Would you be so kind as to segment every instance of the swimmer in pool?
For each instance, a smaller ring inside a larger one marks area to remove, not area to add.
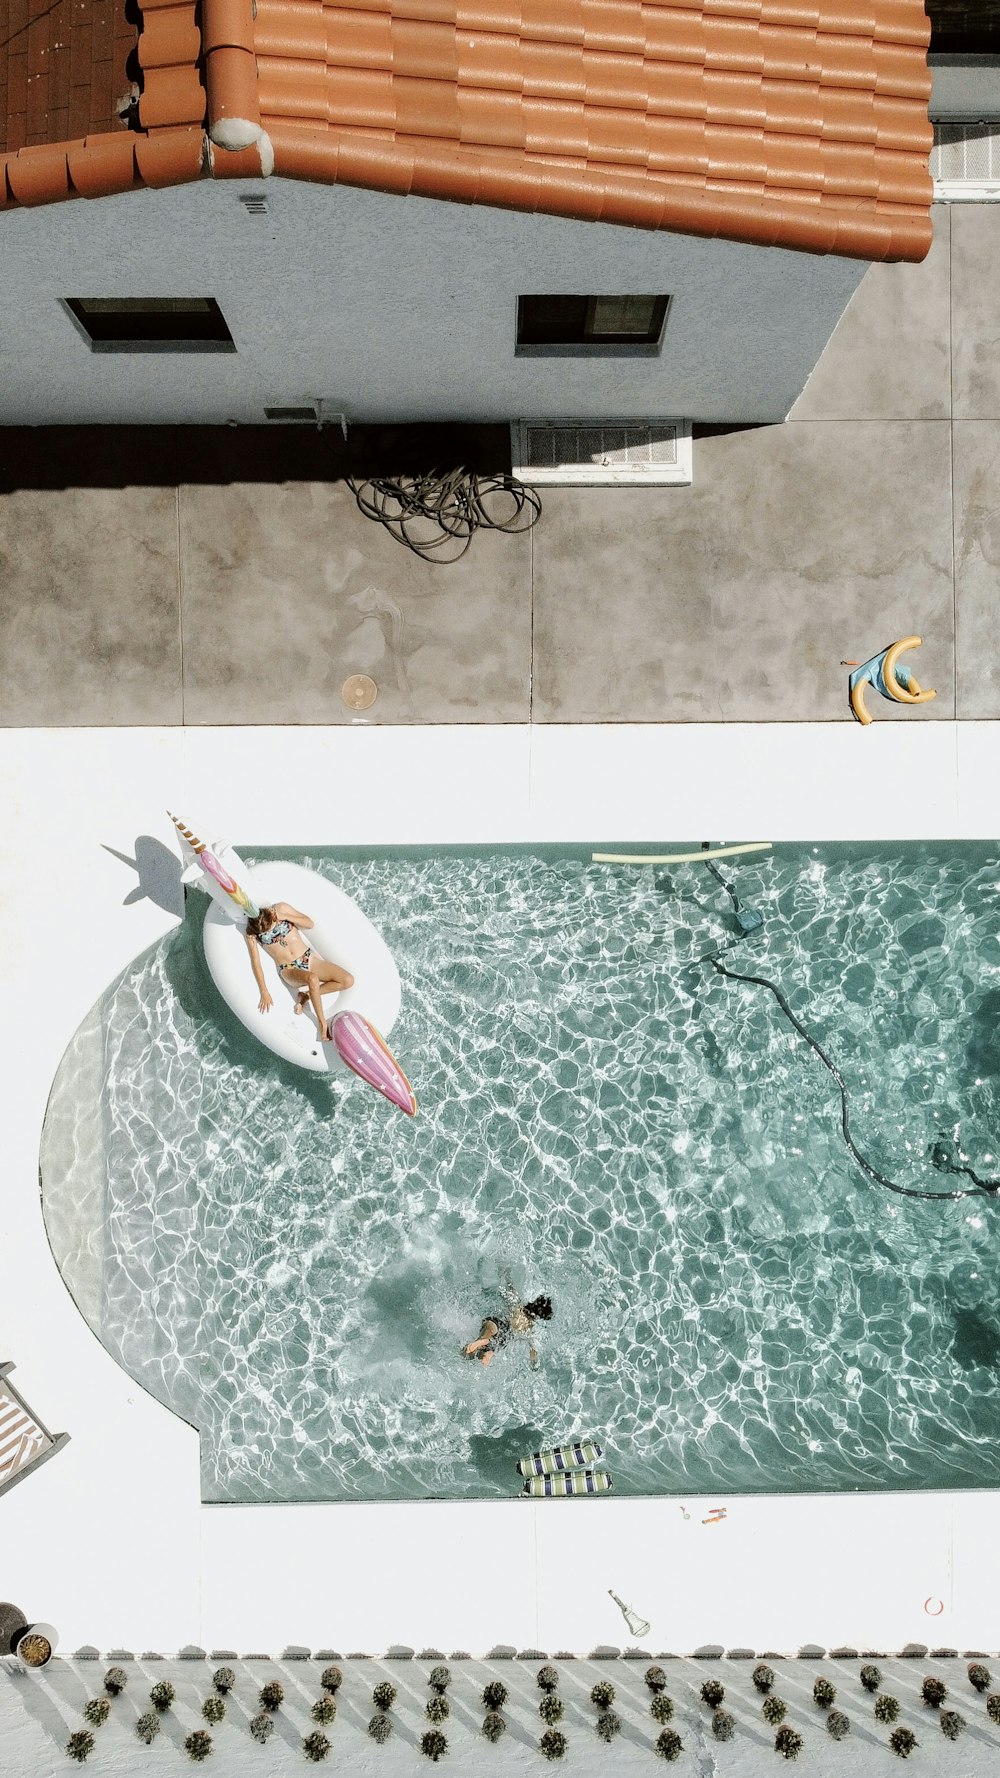
[[[509,1313],[506,1317],[496,1316],[484,1318],[479,1337],[465,1346],[463,1350],[465,1358],[477,1358],[484,1367],[488,1367],[494,1354],[508,1344],[514,1336],[530,1335],[536,1320],[551,1320],[553,1312],[551,1300],[542,1294],[527,1304],[521,1304],[514,1292],[508,1288]],[[529,1359],[533,1369],[538,1367],[539,1358],[536,1348],[532,1342],[529,1346]]]
[[[307,1004],[311,1004],[321,1036],[325,1036],[326,1020],[321,996],[352,987],[354,978],[339,966],[320,957],[301,935],[313,927],[314,921],[288,904],[279,902],[270,907],[262,907],[258,915],[246,922],[245,938],[254,975],[260,995],[259,1010],[266,1013],[272,1005],[272,998],[266,986],[260,960],[259,945],[268,950],[284,981],[297,989],[295,1012],[302,1013]]]

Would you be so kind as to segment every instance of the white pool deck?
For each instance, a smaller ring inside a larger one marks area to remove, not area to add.
[[[993,1651],[1000,1641],[1000,1495],[988,1493],[686,1500],[687,1520],[673,1499],[241,1507],[201,1506],[197,1435],[132,1384],[89,1332],[63,1285],[47,1245],[38,1192],[38,1142],[49,1088],[69,1037],[116,972],[173,925],[179,914],[135,892],[139,878],[126,862],[146,835],[170,846],[169,806],[204,833],[246,845],[629,840],[994,838],[1000,830],[1000,724],[877,723],[866,732],[852,725],[681,727],[34,730],[0,733],[0,900],[4,985],[2,1218],[0,1222],[0,1358],[15,1361],[14,1382],[53,1431],[69,1430],[72,1443],[0,1500],[0,1594],[59,1628],[63,1652],[85,1645],[173,1653],[189,1645],[276,1654],[291,1646],[383,1653],[395,1644],[484,1653],[496,1644],[582,1652],[631,1640],[606,1590],[611,1586],[652,1623],[646,1648],[687,1653],[707,1645],[793,1652],[805,1645],[899,1650],[910,1644]],[[725,1524],[702,1526],[704,1509],[726,1505]]]

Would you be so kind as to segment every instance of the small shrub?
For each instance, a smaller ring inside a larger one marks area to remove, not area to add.
[[[119,1666],[112,1666],[107,1672],[104,1679],[104,1690],[113,1697],[120,1695],[126,1689],[128,1677],[124,1669]]]
[[[426,1707],[426,1716],[433,1723],[439,1723],[450,1716],[450,1707],[447,1698],[442,1694],[437,1694],[428,1701]]]
[[[598,1736],[607,1743],[611,1742],[614,1736],[621,1731],[621,1720],[613,1710],[603,1710],[599,1715],[595,1725]]]
[[[645,1683],[650,1690],[655,1692],[664,1691],[667,1685],[667,1676],[660,1666],[653,1664],[646,1670]]]
[[[783,1724],[777,1731],[775,1738],[775,1751],[787,1760],[796,1760],[803,1745],[803,1738],[791,1725]]]
[[[222,1666],[215,1671],[212,1681],[215,1691],[221,1695],[227,1694],[235,1687],[236,1676],[232,1668]]]
[[[283,1687],[279,1681],[269,1681],[262,1686],[259,1695],[259,1705],[261,1709],[270,1712],[278,1711],[283,1701],[284,1695]]]
[[[212,1750],[212,1738],[205,1730],[194,1730],[185,1738],[184,1745],[185,1750],[193,1761],[200,1762],[206,1758]]]
[[[868,1664],[861,1667],[859,1675],[861,1684],[865,1690],[871,1693],[877,1693],[881,1687],[882,1677],[880,1670],[876,1666]]]
[[[421,1738],[421,1751],[435,1763],[448,1751],[448,1741],[444,1734],[436,1728],[424,1732]]]
[[[916,1736],[907,1727],[900,1727],[893,1730],[889,1737],[889,1746],[896,1755],[901,1758],[907,1758],[918,1743]]]
[[[734,1717],[727,1711],[717,1709],[713,1714],[711,1724],[712,1732],[715,1739],[721,1741],[728,1741],[734,1737],[736,1725]]]
[[[329,1724],[335,1719],[337,1712],[337,1706],[333,1697],[326,1695],[313,1704],[311,1712],[312,1720],[322,1725]]]
[[[162,1712],[171,1709],[175,1696],[174,1686],[168,1681],[158,1681],[152,1687],[150,1693],[150,1699],[157,1711]]]
[[[895,1722],[898,1718],[900,1711],[898,1700],[894,1697],[886,1694],[880,1694],[875,1698],[874,1711],[875,1718],[878,1722],[887,1724]]]
[[[219,1696],[209,1696],[202,1705],[202,1716],[208,1723],[217,1724],[225,1718],[226,1708],[223,1698]]]
[[[66,1752],[69,1757],[81,1763],[85,1761],[96,1745],[94,1735],[88,1730],[78,1730],[71,1733],[66,1746]]]
[[[952,1710],[941,1711],[939,1720],[942,1731],[948,1740],[956,1740],[966,1726],[966,1721],[960,1714]]]
[[[667,1728],[662,1730],[655,1743],[655,1750],[658,1756],[670,1762],[676,1761],[679,1757],[683,1750],[683,1743],[677,1731]]]
[[[254,1716],[249,1725],[251,1736],[261,1744],[265,1744],[273,1732],[274,1726],[273,1717],[265,1711]]]
[[[567,1745],[567,1738],[560,1730],[551,1727],[546,1729],[540,1738],[539,1747],[545,1758],[550,1760],[559,1759],[564,1756]]]
[[[925,1706],[934,1709],[938,1709],[947,1695],[947,1687],[938,1677],[928,1676],[923,1679],[921,1686],[921,1693]]]
[[[832,1709],[826,1719],[826,1727],[828,1732],[834,1740],[839,1741],[846,1737],[850,1729],[849,1719],[845,1713],[839,1710]]]
[[[539,1688],[546,1692],[553,1692],[557,1689],[559,1676],[557,1671],[552,1665],[543,1665],[538,1671],[536,1677]]]
[[[450,1685],[452,1677],[449,1668],[444,1665],[438,1665],[431,1670],[428,1682],[432,1690],[442,1695]]]
[[[725,1688],[718,1680],[710,1679],[703,1683],[700,1694],[702,1701],[712,1709],[716,1709],[722,1704],[725,1694]]]
[[[563,1718],[564,1708],[562,1701],[553,1693],[547,1693],[539,1703],[539,1715],[545,1724],[552,1727]]]
[[[88,1700],[83,1709],[83,1714],[87,1722],[93,1727],[100,1727],[105,1723],[110,1713],[110,1702],[105,1696]]]
[[[146,1712],[139,1716],[135,1725],[136,1733],[139,1739],[147,1745],[151,1745],[160,1730],[160,1721],[158,1715],[154,1712]]]
[[[769,1725],[775,1726],[783,1721],[787,1713],[787,1706],[781,1699],[773,1695],[769,1695],[765,1698],[762,1708],[762,1716]]]
[[[827,1678],[821,1677],[814,1682],[813,1693],[814,1702],[822,1709],[830,1709],[834,1704],[836,1697],[836,1688]]]
[[[667,1694],[658,1692],[652,1697],[650,1705],[650,1713],[654,1720],[662,1725],[669,1723],[672,1719],[674,1714],[674,1704]]]
[[[980,1693],[988,1691],[991,1681],[991,1676],[988,1669],[981,1663],[973,1662],[968,1667],[968,1678],[974,1689]]]
[[[378,1744],[384,1744],[389,1738],[392,1732],[392,1725],[388,1716],[382,1712],[372,1717],[368,1726],[368,1735]]]
[[[487,1712],[498,1712],[508,1700],[508,1692],[506,1686],[498,1680],[494,1680],[487,1683],[483,1690],[482,1697],[483,1704]]]
[[[396,1688],[386,1681],[377,1683],[373,1690],[372,1696],[374,1705],[381,1711],[387,1711],[391,1709],[397,1695]]]
[[[317,1762],[326,1758],[330,1750],[330,1740],[321,1732],[316,1730],[304,1737],[302,1744],[303,1752],[310,1761]]]
[[[496,1710],[488,1710],[484,1718],[482,1729],[483,1735],[492,1743],[497,1743],[507,1729],[506,1721],[500,1712]]]
[[[991,1721],[995,1724],[1000,1725],[1000,1694],[993,1693],[988,1696],[986,1702],[986,1707],[987,1713]]]
[[[752,1680],[756,1689],[763,1693],[769,1692],[775,1683],[775,1676],[773,1671],[768,1665],[761,1663],[753,1669]]]
[[[593,1687],[590,1694],[591,1702],[601,1710],[608,1710],[615,1700],[616,1693],[613,1685],[607,1681],[599,1681]]]
[[[324,1691],[333,1694],[339,1689],[343,1681],[343,1675],[339,1666],[332,1665],[325,1668],[321,1676],[320,1684]]]

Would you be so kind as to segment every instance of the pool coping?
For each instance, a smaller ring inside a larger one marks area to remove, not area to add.
[[[5,1587],[28,1613],[60,1625],[65,1646],[345,1646],[383,1650],[393,1643],[587,1649],[616,1640],[620,1621],[609,1586],[653,1622],[657,1647],[902,1647],[911,1642],[989,1648],[1000,1569],[998,1492],[685,1499],[687,1522],[673,1499],[605,1499],[578,1504],[520,1501],[275,1506],[201,1505],[196,1434],[144,1394],[108,1357],[73,1305],[51,1258],[41,1217],[37,1173],[41,1123],[55,1070],[75,1027],[116,974],[179,918],[149,862],[172,841],[167,806],[210,836],[258,846],[583,842],[594,836],[673,843],[678,837],[793,840],[991,839],[997,834],[1000,731],[995,724],[896,724],[546,728],[7,730],[0,738],[5,855],[0,865],[0,919],[23,923],[29,896],[33,927],[65,946],[70,964],[56,994],[35,976],[28,947],[8,943],[1,973],[18,1040],[8,1044],[3,1082],[8,1173],[0,1267],[0,1344],[41,1417],[73,1436],[56,1460],[4,1497]],[[134,896],[136,841],[156,900]],[[726,1525],[702,1528],[700,1506],[727,1505]],[[579,1514],[603,1514],[600,1531]]]

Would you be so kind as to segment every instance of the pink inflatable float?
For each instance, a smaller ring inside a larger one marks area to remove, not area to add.
[[[417,1109],[417,1101],[408,1080],[377,1029],[358,1012],[346,1011],[334,1015],[327,1026],[327,1037],[347,1067],[406,1114],[414,1115]]]

